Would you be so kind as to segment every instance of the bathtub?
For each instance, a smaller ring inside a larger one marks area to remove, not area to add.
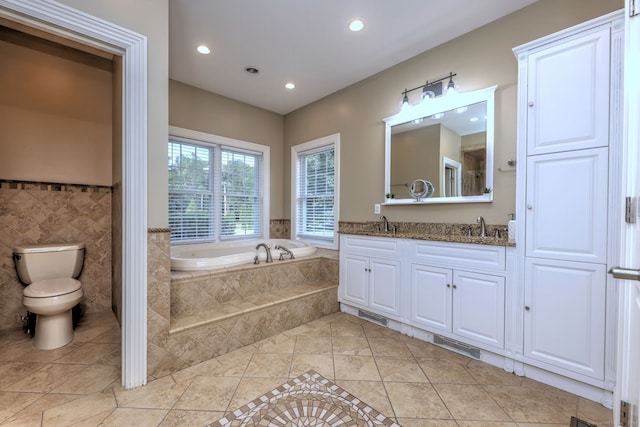
[[[274,262],[278,262],[281,251],[274,249],[276,245],[283,246],[292,251],[296,259],[312,255],[317,249],[309,243],[297,240],[273,239],[266,240],[260,240],[226,243],[212,243],[171,246],[171,270],[182,271],[211,270],[235,266],[254,262],[254,258],[257,254],[261,262],[266,261],[266,252],[264,248],[256,249],[256,244],[265,243],[270,247]],[[289,259],[287,254],[284,259]]]

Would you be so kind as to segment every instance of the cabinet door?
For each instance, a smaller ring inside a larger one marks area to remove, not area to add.
[[[608,160],[608,148],[594,149],[529,157],[527,165],[526,228],[526,256],[586,262],[606,263]]]
[[[369,306],[376,312],[382,311],[393,314],[400,314],[400,262],[393,260],[387,260],[371,258],[369,266],[370,294]]]
[[[525,288],[525,333],[524,354],[533,364],[537,361],[585,375],[600,380],[604,379],[605,311],[605,297],[606,269],[604,265],[549,260],[527,259],[525,266],[526,271]]]
[[[348,255],[343,255],[340,270],[340,294],[344,300],[359,304],[364,306],[368,306],[368,281],[369,275],[368,268],[368,257],[346,254]]]
[[[452,270],[416,264],[412,264],[411,269],[411,310],[410,317],[411,321],[424,326],[431,330],[435,329],[447,332],[451,332],[452,305],[451,296]]]
[[[531,155],[604,146],[608,145],[609,123],[609,58],[610,54],[609,29],[602,29],[562,43],[532,54],[528,58],[528,89],[527,96],[528,120],[527,129],[528,135],[527,154]]]
[[[454,271],[453,280],[453,333],[480,342],[499,348],[504,348],[505,278],[501,277],[470,272]]]

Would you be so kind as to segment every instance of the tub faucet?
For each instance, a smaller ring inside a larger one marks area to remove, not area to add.
[[[481,226],[480,237],[486,237],[486,226],[484,218],[481,216],[480,215],[477,219],[477,224],[478,222]]]
[[[279,259],[280,261],[284,260],[284,255],[287,254],[290,256],[290,259],[294,259],[294,255],[293,252],[285,247],[278,245],[277,245],[273,248],[276,250],[280,250],[284,251],[280,253]]]
[[[385,233],[389,232],[389,224],[387,219],[384,215],[380,217],[380,219],[383,223],[383,230]]]
[[[266,262],[268,263],[272,263],[273,261],[269,246],[268,245],[264,243],[261,243],[256,246],[256,250],[259,250],[260,247],[264,247],[265,248],[266,256]]]

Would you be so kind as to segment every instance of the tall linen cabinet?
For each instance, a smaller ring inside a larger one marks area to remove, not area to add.
[[[615,236],[619,235],[620,222],[624,220],[619,183],[622,132],[621,119],[623,30],[625,21],[620,11],[514,48],[519,64],[518,87],[518,162],[516,206],[518,263],[520,272],[522,310],[517,320],[522,323],[522,354],[516,371],[527,376],[576,393],[611,407],[615,375],[615,332],[617,293],[607,272],[616,256]]]

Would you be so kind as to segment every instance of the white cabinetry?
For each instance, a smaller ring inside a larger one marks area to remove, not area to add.
[[[615,191],[613,180],[618,154],[619,121],[616,117],[621,92],[621,14],[612,14],[514,49],[519,61],[518,126],[518,161],[516,213],[518,218],[518,259],[522,268],[523,301],[522,310],[525,375],[548,382],[550,377],[535,369],[553,372],[600,389],[613,389],[606,381],[608,360],[611,368],[613,355],[607,356],[607,325],[612,317],[607,315],[608,307],[615,307],[607,288],[607,265],[612,256],[609,238],[613,226],[611,220],[620,213],[609,201]],[[576,393],[580,386],[569,386]]]
[[[603,379],[604,372],[605,300],[606,267],[600,264],[539,259],[527,257],[525,269],[525,344],[524,355],[534,363],[551,370],[558,367],[595,379]]]
[[[437,333],[485,348],[489,346],[493,350],[504,348],[505,295],[505,247],[416,241],[408,243],[410,256],[412,263],[410,269],[411,306],[409,322],[430,332]],[[490,274],[478,272],[478,267],[494,273]]]
[[[401,268],[399,248],[399,240],[384,238],[379,239],[356,236],[341,236],[339,300],[353,304],[359,308],[370,310],[381,315],[400,316],[400,286]]]

